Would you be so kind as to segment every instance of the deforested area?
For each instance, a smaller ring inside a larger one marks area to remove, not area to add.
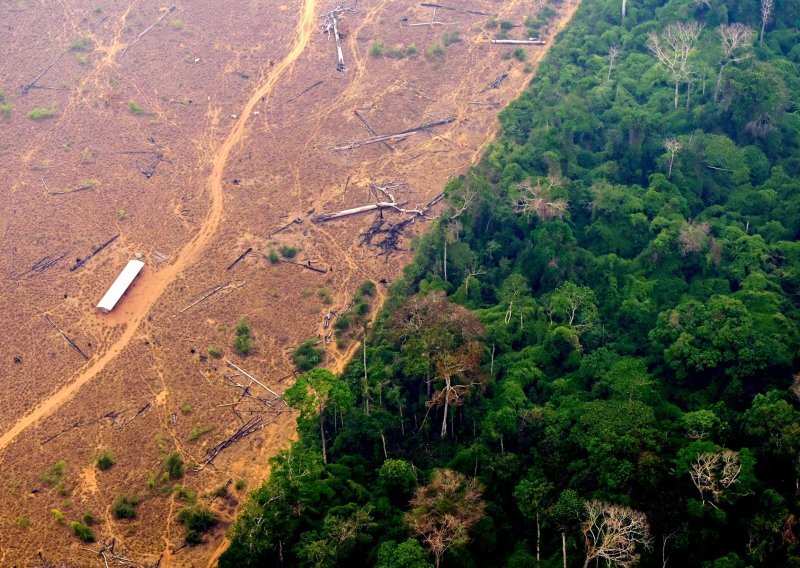
[[[271,475],[252,493],[229,534],[232,541],[219,566],[535,567],[646,566],[747,567],[800,566],[799,482],[800,474],[800,299],[800,107],[800,4],[773,0],[585,1],[544,59],[528,90],[501,113],[502,131],[473,169],[446,184],[446,206],[429,232],[415,241],[415,259],[395,284],[373,328],[357,328],[364,342],[340,377],[318,368],[301,375],[282,399],[298,412],[298,441],[271,461]]]
[[[498,113],[522,93],[579,2],[530,2],[523,0],[461,0],[457,2],[278,0],[197,0],[169,3],[141,0],[0,1],[0,343],[0,506],[0,563],[4,566],[214,566],[227,545],[226,533],[248,496],[270,471],[269,460],[295,439],[298,409],[287,401],[305,372],[341,372],[352,359],[362,357],[363,339],[413,253],[412,240],[432,228],[450,204],[443,194],[446,184],[469,170],[498,131]]]

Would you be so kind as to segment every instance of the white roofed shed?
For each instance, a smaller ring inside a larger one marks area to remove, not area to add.
[[[134,280],[144,267],[144,262],[137,260],[130,260],[100,301],[96,307],[105,313],[110,312],[115,306]]]

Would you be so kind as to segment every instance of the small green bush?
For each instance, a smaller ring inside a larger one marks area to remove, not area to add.
[[[401,48],[393,47],[386,50],[386,57],[393,59],[403,59],[405,56],[405,51]]]
[[[301,345],[293,352],[292,357],[294,363],[300,371],[307,371],[313,368],[319,364],[322,358],[323,351],[316,346],[316,340],[309,340]]]
[[[14,518],[14,523],[21,528],[29,528],[30,526],[30,521],[28,517],[23,515],[21,515]]]
[[[370,50],[370,55],[373,57],[381,57],[383,54],[383,45],[382,41],[378,40],[372,46]]]
[[[204,427],[194,427],[191,431],[189,435],[188,440],[190,442],[196,441],[204,435],[213,430],[213,426],[208,426]]]
[[[318,292],[318,296],[325,305],[331,305],[333,301],[331,290],[327,288],[321,288]]]
[[[273,249],[270,249],[268,254],[268,258],[269,260],[272,264],[276,264],[280,262],[280,257],[278,253],[278,252]]]
[[[52,107],[50,108],[36,108],[32,109],[28,115],[30,119],[35,120],[45,120],[54,117],[56,113],[56,107]]]
[[[186,414],[190,414],[192,411],[191,407],[188,402],[184,402],[181,406],[180,411],[181,409],[181,413]]]
[[[178,19],[175,19],[171,20],[170,25],[172,29],[177,31],[182,30],[184,26],[182,21]]]
[[[75,58],[77,62],[81,65],[87,65],[89,62],[89,56],[81,54],[76,54]]]
[[[415,57],[418,53],[418,49],[413,43],[405,48],[405,54],[410,57]]]
[[[107,451],[105,451],[97,458],[96,463],[97,467],[102,471],[104,471],[108,469],[114,465],[115,461],[112,455]]]
[[[455,43],[460,43],[462,40],[459,32],[457,31],[451,33],[445,33],[443,37],[443,41],[445,48]]]
[[[223,485],[219,487],[212,493],[213,497],[219,498],[223,498],[227,497],[229,493],[227,485]]]
[[[118,520],[127,519],[133,519],[137,517],[136,507],[140,501],[135,497],[130,497],[122,494],[117,496],[112,506],[112,514],[114,518]]]
[[[196,493],[185,486],[184,485],[176,484],[173,488],[176,497],[181,500],[187,503],[193,504],[196,499]]]
[[[222,351],[217,347],[212,347],[209,347],[207,351],[209,356],[213,358],[218,359],[222,357]]]
[[[252,339],[249,325],[246,319],[242,318],[238,323],[235,330],[235,337],[233,343],[233,347],[240,355],[248,355],[252,346]]]
[[[201,506],[183,507],[178,513],[177,520],[185,526],[188,530],[192,530],[201,533],[213,528],[216,524],[218,520],[217,516],[210,510]]]
[[[350,319],[347,315],[343,315],[336,319],[334,324],[334,328],[338,331],[345,331],[350,328]]]
[[[92,46],[92,40],[87,37],[80,37],[71,41],[68,47],[70,51],[88,51]]]
[[[65,517],[63,513],[58,509],[52,509],[51,511],[54,517],[54,518],[58,524],[63,524],[65,521]]]
[[[526,58],[526,53],[524,49],[520,47],[517,47],[513,52],[513,56],[518,60],[522,62],[524,62]]]
[[[235,488],[240,491],[244,489],[245,488],[247,484],[245,480],[243,479],[237,479],[235,483]]]
[[[167,474],[168,478],[173,480],[182,478],[186,470],[185,469],[184,463],[179,452],[173,451],[165,458],[164,463],[165,473]]]
[[[10,118],[13,108],[13,106],[9,103],[0,103],[0,111],[6,119]]]
[[[501,30],[505,31],[509,31],[515,27],[515,24],[512,22],[507,20],[503,20],[499,23]]]
[[[445,50],[440,43],[436,43],[429,46],[426,50],[426,57],[429,59],[434,59],[438,57],[443,57],[445,54]]]
[[[376,284],[370,280],[366,280],[360,284],[357,290],[357,296],[367,296],[371,297],[375,294],[376,290]]]
[[[129,111],[136,115],[141,115],[145,112],[143,107],[137,103],[133,101],[130,101],[128,105]]]
[[[297,248],[288,246],[283,246],[280,250],[281,255],[285,258],[290,259],[294,258],[298,252]]]
[[[84,524],[88,526],[94,524],[95,520],[96,520],[93,514],[89,512],[87,512],[82,515],[81,519]]]
[[[60,484],[63,480],[65,475],[68,464],[65,460],[61,460],[55,464],[42,475],[42,480],[45,484],[53,486]]]
[[[91,528],[82,523],[74,520],[71,524],[72,531],[78,538],[85,542],[94,542],[96,538]]]

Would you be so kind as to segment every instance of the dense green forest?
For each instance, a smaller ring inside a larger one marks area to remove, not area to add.
[[[800,374],[800,242],[800,1],[778,0],[764,18],[760,0],[635,0],[621,22],[620,0],[585,0],[523,96],[502,113],[502,133],[473,172],[447,185],[451,205],[430,233],[415,243],[416,256],[367,337],[367,348],[340,378],[318,368],[300,377],[284,396],[298,411],[299,440],[272,461],[272,475],[252,495],[230,532],[232,543],[219,566],[528,567],[617,566],[800,567]]]

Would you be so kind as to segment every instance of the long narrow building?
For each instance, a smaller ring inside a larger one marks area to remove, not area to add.
[[[121,298],[144,267],[144,262],[137,260],[130,260],[100,301],[96,307],[104,313],[111,312]]]

